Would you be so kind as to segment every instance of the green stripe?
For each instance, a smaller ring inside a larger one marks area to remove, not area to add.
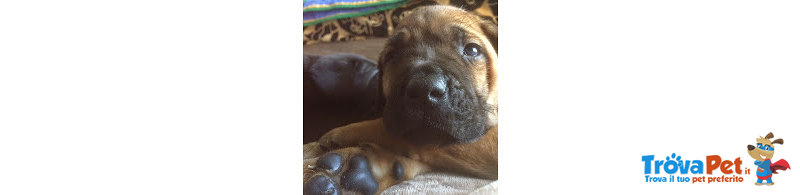
[[[303,24],[304,28],[306,26],[313,25],[327,21],[338,19],[361,16],[373,13],[390,9],[393,9],[401,6],[404,4],[399,4],[397,5],[393,5],[385,7],[379,8],[375,10],[367,12],[359,12],[346,14],[342,14],[331,16],[318,20],[311,22],[304,22]]]
[[[390,4],[407,1],[411,1],[409,0],[390,0],[388,1],[384,1],[373,3],[364,4],[358,5],[338,5],[326,7],[312,8],[305,8],[304,7],[303,12],[319,11],[324,11],[343,8],[358,8],[374,6],[379,5],[383,5]]]

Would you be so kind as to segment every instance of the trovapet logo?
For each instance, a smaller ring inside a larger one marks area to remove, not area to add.
[[[739,175],[745,174],[749,174],[750,170],[748,167],[742,170],[741,161],[738,157],[732,160],[723,160],[719,155],[710,155],[706,156],[705,161],[699,160],[682,160],[680,156],[673,153],[662,160],[655,160],[655,155],[645,155],[641,157],[644,164],[644,178],[646,182],[689,182],[693,183],[704,182],[710,183],[717,182],[742,182],[743,178]],[[725,175],[716,177],[712,176],[717,171]],[[698,175],[703,176],[683,176],[687,174]],[[675,174],[679,174],[676,178]]]
[[[757,167],[756,177],[757,175],[757,181],[754,185],[763,185],[766,179],[766,185],[773,185],[775,184],[772,179],[772,174],[778,174],[777,170],[785,170],[790,169],[789,163],[783,159],[777,160],[773,164],[771,160],[775,153],[775,144],[783,144],[785,140],[781,139],[770,140],[775,136],[771,132],[763,137],[756,138],[756,146],[750,145],[747,146],[749,155],[755,160],[755,164]]]
[[[704,159],[687,159],[675,153],[671,153],[671,155],[662,156],[650,155],[643,155],[641,158],[644,170],[644,181],[650,183],[742,183],[744,179],[743,175],[747,175],[751,174],[750,166],[742,165],[743,161],[741,157],[735,157],[724,158],[718,155],[706,155]],[[785,170],[790,169],[788,162],[782,159],[773,163],[771,159],[775,153],[775,144],[784,144],[783,139],[770,140],[775,136],[771,133],[756,139],[756,145],[748,145],[747,147],[749,156],[753,158],[756,169],[756,185],[774,185],[772,178],[772,174],[778,174],[777,170]]]

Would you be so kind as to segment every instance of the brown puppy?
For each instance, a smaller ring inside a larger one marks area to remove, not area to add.
[[[304,162],[304,194],[329,194],[352,193],[375,194],[395,184],[412,178],[421,173],[432,171],[447,171],[490,179],[497,179],[497,104],[497,25],[460,9],[447,6],[428,6],[419,8],[412,13],[404,17],[387,43],[379,61],[379,93],[384,109],[382,118],[352,124],[334,129],[323,136],[318,142],[320,147],[331,151],[310,162]]]

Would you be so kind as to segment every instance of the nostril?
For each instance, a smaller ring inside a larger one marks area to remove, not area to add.
[[[444,97],[444,92],[441,90],[437,90],[435,89],[431,91],[429,95],[430,98],[440,99]]]
[[[409,100],[418,101],[418,103],[432,103],[436,104],[439,101],[443,99],[447,99],[448,94],[448,90],[447,81],[445,76],[439,73],[433,73],[421,72],[413,75],[411,80],[406,84],[404,94]]]
[[[433,81],[428,97],[432,100],[437,100],[442,99],[445,97],[446,93],[446,87],[444,81],[440,79]]]
[[[438,100],[446,98],[447,94],[447,85],[445,81],[445,78],[441,75],[436,75],[431,77],[430,76],[429,86],[430,88],[428,92],[428,98],[432,101],[438,101]]]
[[[406,88],[405,94],[407,98],[414,99],[422,99],[427,98],[427,101],[438,101],[445,98],[447,94],[446,89],[444,82],[438,81],[431,82],[413,82],[409,84]]]

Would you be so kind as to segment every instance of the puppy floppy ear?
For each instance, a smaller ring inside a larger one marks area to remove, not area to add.
[[[377,69],[378,67],[377,82],[377,90],[376,105],[376,109],[380,112],[382,113],[386,102],[386,100],[383,94],[383,81],[382,81],[387,55],[388,55],[390,51],[388,51],[389,47],[385,46],[383,50],[381,52],[378,61]]]
[[[766,139],[770,139],[774,137],[773,133],[772,132],[768,133],[765,137]]]
[[[783,139],[777,139],[773,141],[772,140],[772,144],[777,144],[775,143],[779,144],[783,144],[784,143]]]
[[[491,20],[485,19],[484,19],[480,26],[484,34],[491,43],[495,51],[495,53],[498,53],[498,27],[497,23]]]

